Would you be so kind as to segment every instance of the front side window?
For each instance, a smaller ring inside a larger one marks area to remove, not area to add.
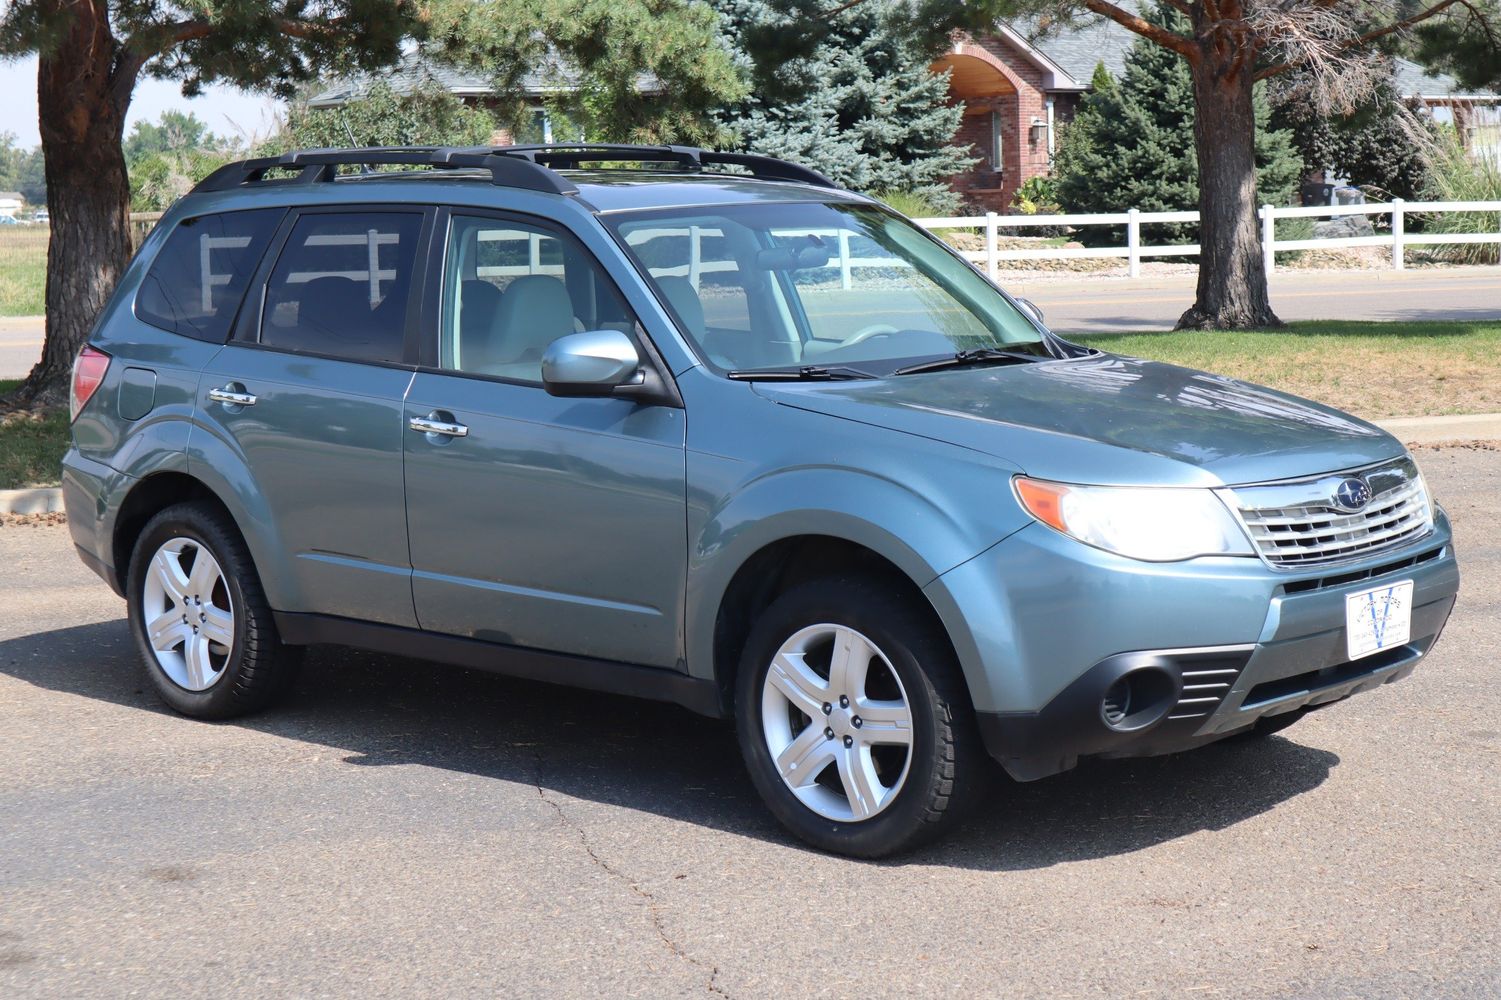
[[[201,216],[181,221],[148,269],[136,298],[135,311],[139,319],[154,326],[200,340],[223,344],[254,272],[285,209],[266,209]]]
[[[266,346],[365,362],[400,362],[422,215],[415,213],[361,212],[305,215],[296,222],[268,282],[259,342]]]
[[[447,370],[540,384],[542,354],[555,339],[577,332],[606,329],[632,333],[636,320],[617,289],[583,247],[565,234],[523,222],[481,217],[455,216],[452,220],[445,263],[438,364]]]
[[[916,361],[982,348],[1049,356],[1043,336],[992,284],[908,222],[874,205],[792,203],[621,213],[606,220],[677,317],[682,328],[713,366],[726,372],[801,365],[855,366],[881,376]]]

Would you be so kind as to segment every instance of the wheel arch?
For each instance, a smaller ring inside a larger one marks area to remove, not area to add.
[[[196,501],[214,505],[239,525],[232,512],[220,497],[200,480],[183,471],[166,470],[153,473],[137,481],[126,495],[114,519],[111,547],[115,577],[122,593],[129,575],[130,558],[140,536],[147,524],[158,512],[178,503]]]
[[[274,532],[264,511],[258,520],[255,511],[247,511],[237,495],[220,487],[189,471],[170,469],[151,473],[135,483],[124,498],[113,520],[111,539],[114,572],[120,592],[124,593],[129,574],[130,557],[142,532],[153,516],[174,504],[194,501],[210,505],[224,514],[247,545],[257,574],[273,606],[278,592],[274,575],[267,573],[269,559],[262,557],[271,550],[263,534],[246,528],[259,525],[262,532]]]
[[[931,619],[950,646],[954,645],[946,623],[911,572],[877,549],[849,538],[830,534],[792,534],[764,544],[740,563],[717,601],[713,623],[712,650],[713,674],[724,715],[732,714],[736,681],[745,642],[760,613],[782,594],[806,581],[847,574],[878,581],[898,592]]]

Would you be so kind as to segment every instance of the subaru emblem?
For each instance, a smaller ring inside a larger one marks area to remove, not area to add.
[[[1334,494],[1333,499],[1335,506],[1341,510],[1353,513],[1362,510],[1369,502],[1371,498],[1370,488],[1364,480],[1357,478],[1349,478],[1341,481]]]

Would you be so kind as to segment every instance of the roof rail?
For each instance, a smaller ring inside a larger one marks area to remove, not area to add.
[[[279,156],[250,159],[229,164],[211,173],[194,188],[195,192],[228,190],[246,184],[261,181],[269,170],[297,171],[292,183],[313,183],[333,180],[340,166],[408,165],[438,168],[479,168],[489,170],[494,184],[556,194],[575,194],[577,187],[554,172],[523,158],[506,155],[502,149],[421,146],[417,147],[375,147],[355,149],[316,149],[296,151]]]
[[[626,161],[675,163],[687,170],[700,171],[706,166],[725,165],[743,167],[755,178],[789,181],[831,188],[837,187],[829,178],[809,168],[767,156],[670,145],[656,146],[615,144],[554,144],[495,147],[449,147],[425,146],[306,150],[234,162],[215,170],[195,186],[194,193],[228,190],[260,181],[272,169],[297,173],[287,183],[314,183],[334,180],[339,166],[411,165],[443,169],[487,169],[496,185],[564,195],[577,193],[577,187],[555,171],[576,168],[587,162]]]
[[[731,165],[743,167],[757,178],[800,182],[822,187],[838,187],[829,178],[807,167],[764,155],[707,150],[695,147],[671,145],[654,146],[621,144],[579,144],[515,145],[501,148],[509,155],[517,156],[557,169],[576,169],[584,162],[618,161],[673,162],[692,170],[698,170],[711,165]]]

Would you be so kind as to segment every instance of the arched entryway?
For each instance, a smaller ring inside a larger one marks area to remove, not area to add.
[[[1010,202],[1020,182],[1021,153],[1018,144],[1019,99],[1017,86],[1000,60],[985,48],[970,42],[962,42],[930,66],[934,73],[948,72],[950,101],[964,104],[964,114],[953,144],[968,148],[979,161],[965,173],[952,178],[951,185],[968,204],[1002,212]]]

